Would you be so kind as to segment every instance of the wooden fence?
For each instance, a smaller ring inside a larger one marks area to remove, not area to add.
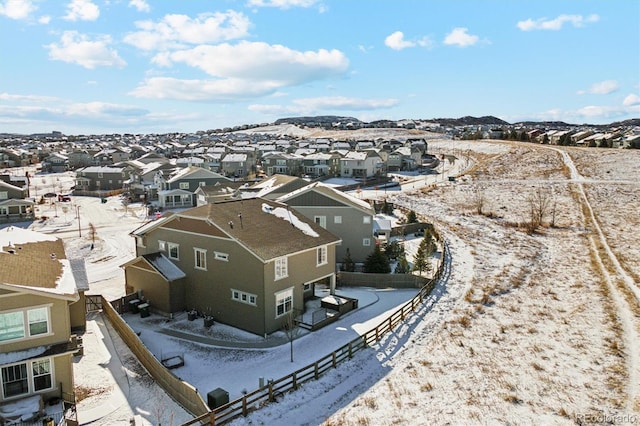
[[[368,348],[378,342],[388,333],[401,324],[414,312],[418,309],[433,290],[437,281],[442,275],[449,252],[445,241],[440,261],[434,278],[426,282],[417,295],[395,312],[378,326],[311,364],[279,379],[271,381],[266,385],[235,400],[214,409],[209,412],[182,424],[182,426],[197,425],[206,425],[215,426],[225,424],[241,416],[245,416],[267,404],[275,401],[277,397],[296,390],[302,384],[311,380],[316,380],[329,370],[336,367],[340,363],[353,357],[357,351]]]
[[[207,415],[209,412],[209,407],[195,387],[180,379],[168,370],[144,345],[135,333],[107,300],[103,298],[102,303],[103,312],[111,324],[139,361],[162,388],[177,402],[184,408],[192,414],[196,416]]]

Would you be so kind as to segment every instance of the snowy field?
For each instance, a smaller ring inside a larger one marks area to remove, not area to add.
[[[430,151],[453,153],[458,160],[443,166],[459,179],[454,183],[437,176],[412,176],[398,191],[361,190],[358,198],[385,198],[412,210],[441,229],[451,249],[450,271],[423,309],[375,348],[357,353],[353,360],[243,419],[236,420],[237,425],[542,424],[640,423],[640,293],[637,286],[640,275],[639,222],[640,200],[640,150],[572,149],[513,143],[430,141]],[[119,267],[136,253],[129,232],[147,220],[142,208],[124,208],[115,197],[105,204],[75,196],[69,206],[80,205],[82,237],[78,235],[78,222],[72,214],[51,216],[54,206],[41,206],[51,219],[33,224],[33,229],[55,233],[64,239],[69,256],[80,255],[86,258],[91,291],[112,299],[124,294],[124,276]],[[216,382],[235,393],[253,389],[259,377],[279,377],[290,365],[287,346],[250,351],[218,347],[198,347],[186,364],[209,363],[217,372]],[[157,389],[123,347],[117,346],[133,387],[129,408],[95,424],[118,424],[129,412],[142,413],[146,425],[157,423],[161,404],[163,424],[179,424],[185,413]],[[543,227],[530,234],[522,225],[530,218],[531,196],[539,187],[552,194],[553,208],[547,209]],[[161,331],[168,326],[153,317],[140,335],[156,354],[175,349],[175,342]],[[306,350],[311,334],[295,341],[296,366],[305,365],[328,352]],[[75,380],[88,386],[102,387],[107,379],[95,380],[88,365]],[[205,392],[211,385],[195,371],[180,372]],[[90,222],[96,226],[97,236],[93,251],[86,230]],[[259,370],[244,371],[242,366],[253,365],[255,360],[263,360]],[[94,405],[102,403],[109,390],[92,396]],[[177,318],[173,326],[190,331],[186,320]],[[227,341],[249,339],[227,330]],[[229,376],[218,366],[229,361]]]

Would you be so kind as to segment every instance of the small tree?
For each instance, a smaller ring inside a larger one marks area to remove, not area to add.
[[[432,268],[431,262],[431,258],[435,250],[435,243],[432,236],[430,232],[427,232],[421,242],[418,248],[414,257],[414,271],[418,271],[421,276],[423,272],[431,272]]]
[[[91,237],[92,241],[91,248],[93,250],[97,233],[95,226],[91,223],[89,225],[89,233]]]
[[[394,271],[394,273],[399,274],[406,274],[410,272],[410,267],[408,261],[407,261],[405,253],[403,252],[398,259],[398,262]]]
[[[397,241],[393,241],[389,243],[388,243],[386,247],[385,248],[385,254],[390,260],[394,260],[399,258],[400,256],[404,254],[404,246]]]
[[[476,213],[480,215],[483,214],[484,207],[486,203],[486,197],[485,193],[484,188],[480,187],[476,187],[473,194],[473,199],[474,207],[476,211]]]
[[[385,254],[383,253],[378,245],[376,245],[373,251],[367,258],[364,265],[364,272],[371,273],[390,273],[391,270],[389,260]]]
[[[282,328],[285,333],[290,344],[290,361],[294,362],[293,342],[300,332],[300,328],[296,320],[298,310],[292,309],[284,316],[282,323]]]
[[[349,248],[347,248],[346,251],[345,255],[342,261],[341,267],[341,271],[350,272],[354,272],[355,270],[355,264],[352,259],[350,253]]]
[[[416,215],[415,211],[412,210],[411,209],[407,215],[407,223],[418,223],[417,215]]]

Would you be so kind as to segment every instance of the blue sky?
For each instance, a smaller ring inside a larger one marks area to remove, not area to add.
[[[348,115],[365,121],[494,115],[509,122],[550,120],[599,124],[640,117],[640,2],[633,0],[473,0],[179,0],[0,0],[0,132],[34,133],[56,130],[69,134],[190,132],[243,124],[268,123],[283,117],[310,115]]]

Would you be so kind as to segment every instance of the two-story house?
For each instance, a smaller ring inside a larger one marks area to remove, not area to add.
[[[172,174],[166,178],[164,174],[160,173],[156,174],[155,182],[158,189],[158,206],[163,208],[192,207],[196,205],[196,197],[195,192],[198,188],[219,183],[224,184],[233,182],[232,180],[222,175],[200,167],[192,166],[184,168],[178,169]]]
[[[358,263],[364,262],[374,249],[374,220],[375,212],[372,206],[368,203],[343,192],[318,182],[315,182],[280,197],[275,200],[284,203],[294,208],[302,214],[341,239],[341,243],[336,248],[336,256],[337,262],[342,262],[348,251],[353,262]]]
[[[84,291],[88,289],[83,260],[73,261],[67,260],[62,240],[49,235],[14,227],[0,229],[0,412],[11,412],[11,404],[34,407],[26,413],[37,415],[44,403],[64,400],[74,403],[73,355],[78,351],[77,341],[72,334],[72,330],[85,328],[85,312]],[[0,423],[16,421],[21,419],[0,419]],[[60,403],[60,411],[65,409]]]
[[[141,291],[150,304],[152,311],[171,313],[194,309],[204,314],[213,316],[215,320],[259,335],[266,335],[281,329],[284,319],[291,313],[301,313],[304,309],[304,297],[313,294],[315,283],[322,283],[335,290],[335,247],[340,239],[285,204],[258,198],[205,205],[166,216],[142,226],[130,233],[136,240],[136,258],[124,265],[127,293]]]
[[[77,191],[108,191],[123,190],[124,182],[128,177],[128,172],[127,167],[90,166],[76,170],[75,185]]]
[[[0,181],[0,222],[13,222],[33,219],[33,210],[34,202],[30,200],[26,199],[28,192],[28,188],[21,188],[1,180]]]
[[[384,163],[379,154],[373,150],[366,150],[364,151],[349,151],[344,157],[340,159],[341,168],[340,172],[342,178],[371,178],[380,175],[384,168]]]
[[[262,159],[262,170],[269,176],[276,174],[281,174],[294,176],[298,176],[302,174],[302,157],[298,155],[281,152],[277,152],[273,151],[264,155]]]
[[[303,163],[304,174],[312,177],[329,176],[338,176],[340,171],[340,161],[341,155],[336,152],[329,153],[325,152],[317,152],[304,156]]]

